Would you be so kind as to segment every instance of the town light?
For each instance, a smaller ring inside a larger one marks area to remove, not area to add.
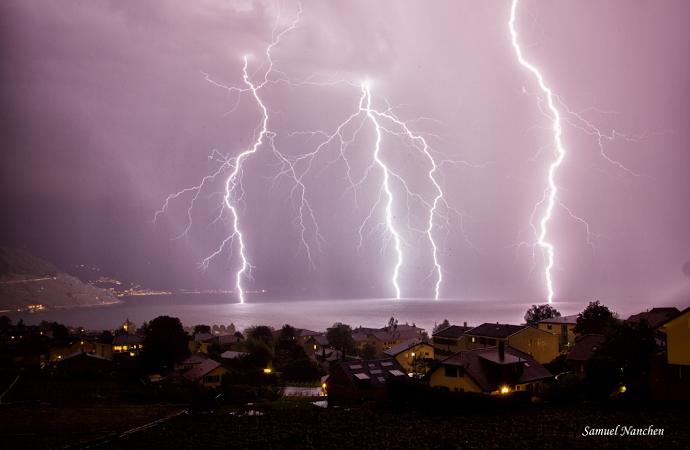
[[[503,386],[500,391],[501,393],[505,394],[509,393],[510,389],[508,386]]]
[[[269,368],[264,368],[263,371],[264,373],[268,374],[272,372],[273,371]]]

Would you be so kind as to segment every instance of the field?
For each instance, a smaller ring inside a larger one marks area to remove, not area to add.
[[[242,416],[216,414],[201,416],[183,415],[172,419],[159,426],[105,444],[98,449],[145,449],[163,447],[174,449],[321,449],[326,448],[391,449],[541,449],[686,448],[689,435],[687,425],[690,421],[690,412],[678,407],[595,408],[591,406],[574,408],[552,408],[537,406],[520,411],[502,414],[449,416],[397,412],[384,407],[364,407],[332,409],[305,408],[279,411],[267,410],[264,415]],[[603,428],[619,426],[664,428],[664,436],[582,436],[586,426]]]
[[[485,414],[467,412],[461,415],[446,415],[395,410],[390,405],[366,405],[357,407],[324,409],[309,404],[325,397],[283,397],[279,402],[233,408],[228,406],[214,407],[212,413],[185,414],[185,406],[152,401],[154,390],[126,377],[103,380],[34,377],[23,375],[2,401],[12,403],[0,405],[0,449],[47,448],[81,448],[73,444],[90,441],[91,448],[106,449],[227,449],[319,449],[323,448],[394,449],[529,449],[686,448],[689,437],[690,410],[683,404],[631,404],[582,405],[574,407],[559,407],[534,404],[518,410]],[[582,436],[586,428],[613,428],[617,426],[663,430],[663,436],[620,436],[586,436]],[[0,391],[4,391],[14,378],[6,373],[0,375]],[[169,419],[150,427],[130,433],[126,432],[165,418]],[[262,412],[256,415],[245,414],[254,409]]]
[[[125,377],[118,379],[78,379],[50,378],[22,374],[16,384],[6,394],[0,407],[0,449],[47,448],[58,448],[62,446],[119,434],[154,421],[180,413],[187,407],[178,405],[154,404],[143,405],[126,403],[123,398],[144,396],[146,389],[143,385]],[[16,374],[3,370],[0,374],[0,394],[14,381]]]

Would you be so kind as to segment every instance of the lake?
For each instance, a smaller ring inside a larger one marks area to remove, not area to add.
[[[15,324],[21,317],[27,325],[37,324],[44,320],[74,326],[81,326],[88,330],[117,329],[128,319],[138,326],[159,316],[166,315],[179,318],[184,325],[191,327],[198,324],[225,325],[234,324],[237,330],[243,330],[252,325],[267,325],[279,328],[286,323],[295,327],[323,331],[338,321],[352,326],[383,327],[392,315],[401,323],[415,324],[430,332],[435,324],[447,319],[453,324],[462,325],[465,321],[471,326],[477,326],[485,322],[520,324],[524,321],[524,314],[534,301],[518,302],[508,302],[495,300],[427,299],[378,299],[286,300],[257,294],[248,296],[244,304],[238,303],[235,296],[228,294],[172,294],[126,297],[117,305],[54,311],[50,310],[33,314],[11,315]],[[579,313],[587,304],[552,303],[563,315]]]

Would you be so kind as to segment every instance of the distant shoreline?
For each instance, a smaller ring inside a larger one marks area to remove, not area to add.
[[[107,302],[88,304],[74,304],[49,306],[39,309],[25,309],[18,311],[6,309],[4,310],[0,310],[0,315],[17,316],[32,316],[37,314],[39,315],[44,312],[61,311],[80,309],[86,309],[103,307],[114,306],[124,303],[124,300],[116,300]]]

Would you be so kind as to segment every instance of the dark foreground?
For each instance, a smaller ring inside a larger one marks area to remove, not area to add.
[[[171,419],[160,425],[117,439],[98,447],[104,449],[146,449],[157,448],[180,449],[222,449],[226,448],[271,449],[331,449],[348,448],[371,449],[557,449],[586,448],[590,449],[611,448],[685,448],[689,440],[690,411],[678,406],[597,407],[589,406],[551,408],[539,406],[503,414],[448,416],[408,412],[402,413],[379,407],[364,407],[330,410],[305,408],[279,411],[266,411],[264,415],[240,417],[228,414],[182,415]],[[654,429],[663,429],[663,436],[582,436],[587,428],[615,428],[616,425],[647,429],[652,425]]]
[[[213,413],[192,407],[197,413],[187,415],[188,400],[151,395],[159,393],[128,377],[112,377],[105,379],[72,379],[23,375],[4,397],[0,409],[0,449],[96,448],[101,449],[302,449],[535,449],[686,448],[690,439],[690,409],[687,404],[627,403],[613,401],[599,405],[555,406],[528,404],[509,411],[482,413],[461,408],[456,415],[439,414],[433,403],[426,412],[396,410],[388,404],[328,409],[313,407],[311,403],[324,397],[306,398],[283,397],[280,401],[237,409],[229,405],[212,407]],[[663,436],[623,436],[622,427],[647,430],[651,427],[655,430],[663,430]],[[0,371],[0,392],[4,392],[16,377],[16,373]],[[593,429],[614,429],[619,425],[619,434],[610,436],[582,435]],[[259,409],[262,415],[248,415],[245,410]]]

